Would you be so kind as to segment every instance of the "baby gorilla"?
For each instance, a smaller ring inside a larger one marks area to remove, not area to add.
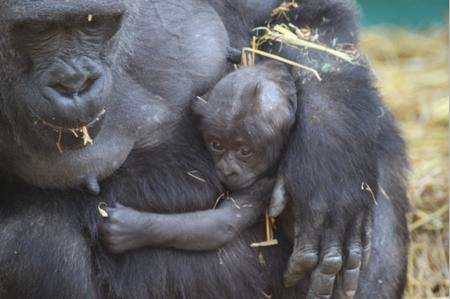
[[[207,250],[219,248],[232,240],[236,235],[258,221],[267,207],[270,196],[273,192],[271,214],[278,215],[283,209],[286,201],[282,178],[277,179],[274,187],[279,157],[288,138],[290,129],[294,123],[297,102],[295,85],[287,67],[281,63],[270,61],[254,66],[244,67],[227,75],[212,89],[205,99],[199,98],[195,99],[192,105],[192,110],[197,120],[198,127],[214,160],[219,176],[224,186],[233,193],[217,209],[187,213],[167,215],[141,212],[119,205],[115,208],[108,209],[109,220],[103,227],[106,244],[112,252],[119,252],[149,246],[168,247],[189,250]]]

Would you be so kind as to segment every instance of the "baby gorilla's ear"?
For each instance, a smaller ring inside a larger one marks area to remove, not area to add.
[[[291,126],[295,121],[295,117],[297,109],[298,104],[297,95],[297,89],[295,83],[294,77],[292,75],[291,70],[292,68],[286,64],[278,61],[270,60],[263,63],[262,62],[262,66],[275,84],[279,86],[280,90],[288,101],[289,105],[289,114],[291,115],[288,120],[288,125]]]
[[[297,92],[294,79],[291,72],[292,68],[288,65],[278,61],[270,60],[263,63],[262,62],[262,66],[265,70],[270,76],[273,81],[280,86],[284,93],[289,99],[290,103],[293,107],[295,112],[297,108]]]

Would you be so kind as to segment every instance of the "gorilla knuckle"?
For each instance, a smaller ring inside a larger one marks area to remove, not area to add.
[[[327,274],[334,274],[340,271],[341,270],[343,261],[342,260],[342,256],[338,253],[333,253],[325,255],[321,263],[321,272]]]
[[[347,263],[347,268],[352,269],[360,267],[362,259],[362,250],[360,246],[356,246],[349,249],[348,255],[346,263]]]
[[[310,269],[314,268],[317,264],[319,260],[319,256],[317,251],[302,251],[297,253],[294,257],[294,262],[298,267],[303,268]]]

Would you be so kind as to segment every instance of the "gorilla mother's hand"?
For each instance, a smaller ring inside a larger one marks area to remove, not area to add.
[[[370,252],[371,226],[371,212],[364,212],[353,218],[339,219],[334,215],[329,214],[324,217],[319,213],[311,219],[296,219],[294,247],[284,277],[284,282],[287,287],[293,286],[312,271],[310,279],[310,287],[307,298],[330,297],[337,290],[342,291],[349,299],[354,296],[358,287],[358,283],[361,266],[367,263]],[[335,278],[339,276],[336,290]]]
[[[299,105],[296,124],[290,136],[286,152],[280,170],[284,179],[286,191],[292,200],[295,220],[295,234],[294,249],[285,274],[285,285],[291,286],[310,273],[311,279],[308,297],[331,297],[335,291],[342,291],[350,298],[357,292],[359,275],[364,253],[369,253],[371,217],[377,196],[378,177],[377,158],[377,147],[379,104],[378,95],[372,87],[370,74],[365,68],[346,64],[339,71],[323,75],[322,81],[305,79],[298,82],[299,94]],[[339,281],[335,284],[336,277],[340,272]]]

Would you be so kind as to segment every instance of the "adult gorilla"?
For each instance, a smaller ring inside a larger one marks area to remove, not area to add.
[[[230,45],[239,48],[249,37],[251,28],[261,25],[279,3],[275,0],[254,4],[249,1],[204,1],[190,0],[132,1],[108,0],[63,2],[55,0],[36,1],[8,0],[0,3],[0,255],[0,298],[50,298],[59,297],[88,298],[108,297],[131,298],[216,298],[255,298],[267,289],[280,298],[292,295],[293,290],[281,288],[280,277],[286,261],[283,256],[288,244],[262,251],[267,266],[260,265],[259,253],[247,245],[258,238],[259,225],[252,228],[218,252],[190,253],[167,249],[141,249],[118,256],[109,255],[99,243],[96,227],[98,222],[97,207],[99,200],[118,201],[136,209],[161,213],[191,212],[210,208],[221,191],[211,162],[199,136],[193,130],[186,107],[192,97],[203,93],[219,79],[228,67],[227,56]],[[360,117],[351,118],[352,129],[373,119],[374,135],[367,139],[370,146],[353,155],[340,155],[349,148],[346,139],[360,142],[358,134],[349,136],[345,129],[335,143],[340,163],[336,165],[329,152],[319,152],[319,157],[335,170],[322,186],[312,181],[305,196],[309,196],[316,190],[327,190],[318,197],[321,208],[305,205],[307,217],[318,215],[325,220],[329,212],[337,218],[347,211],[343,221],[326,221],[310,239],[318,241],[312,247],[302,231],[309,232],[306,227],[299,229],[289,277],[294,280],[316,263],[321,236],[340,230],[348,238],[332,245],[324,237],[322,257],[311,284],[312,295],[329,295],[342,255],[353,252],[342,249],[341,243],[351,248],[353,234],[345,234],[351,218],[360,219],[371,210],[364,205],[366,194],[360,200],[344,188],[354,179],[360,187],[362,177],[383,187],[377,197],[379,204],[375,210],[372,258],[368,267],[363,270],[359,297],[396,297],[403,291],[405,259],[404,187],[402,182],[404,163],[402,143],[388,113],[376,114],[380,105],[365,71],[361,80],[355,81],[344,73],[349,85],[339,95],[344,100],[364,90],[369,103],[367,111],[358,106],[350,111],[365,111]],[[311,0],[300,13],[309,26],[336,14],[341,29],[349,22],[354,30],[353,15],[344,1],[324,1],[320,5]],[[335,174],[347,160],[354,157],[364,167],[355,171],[343,171],[335,199],[325,198],[333,191]],[[315,160],[301,160],[303,168],[311,174],[324,171]],[[321,126],[341,118],[344,110],[333,113],[321,113]],[[358,277],[359,265],[346,264],[344,274]],[[196,171],[205,179],[206,184],[187,174]],[[310,134],[316,132],[316,127],[300,122]],[[288,150],[288,158],[299,151],[292,145]],[[320,96],[321,85],[308,92]],[[291,192],[299,190],[294,181],[288,188]],[[308,112],[306,99],[302,113]],[[300,293],[309,289],[301,285]],[[353,36],[351,30],[343,36]]]

